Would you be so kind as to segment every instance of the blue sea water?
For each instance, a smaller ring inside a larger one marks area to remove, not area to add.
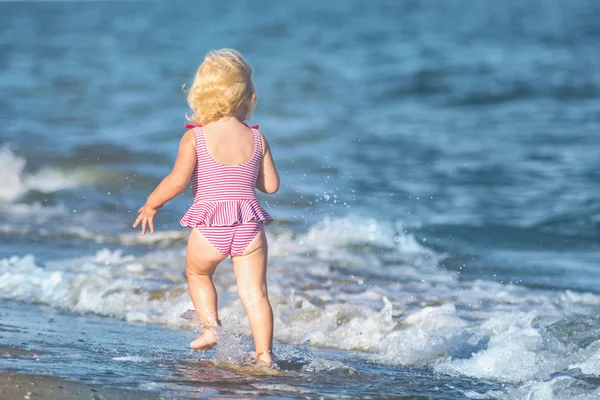
[[[600,21],[600,4],[593,1],[413,1],[239,2],[0,2],[0,345],[22,347],[40,358],[0,358],[0,369],[57,375],[161,393],[166,396],[318,397],[480,399],[594,399],[600,396]],[[228,361],[243,363],[243,355],[230,349],[248,345],[250,331],[236,292],[231,264],[224,264],[215,277],[230,341],[203,357],[186,350],[195,325],[179,316],[191,307],[183,275],[186,232],[177,223],[191,201],[189,191],[160,210],[155,236],[142,237],[130,228],[138,207],[173,164],[187,109],[182,90],[209,49],[222,47],[238,48],[253,66],[260,103],[253,118],[269,139],[283,181],[279,193],[260,198],[277,221],[269,227],[270,253],[269,285],[276,319],[276,340],[285,375],[266,378],[245,370],[232,372]],[[55,333],[45,341],[21,339],[42,332],[47,313],[56,314]],[[63,338],[75,322],[89,335],[82,346]],[[114,331],[126,332],[127,340],[114,342]],[[65,354],[77,354],[81,363],[74,366]],[[182,379],[176,371],[203,371]],[[161,370],[148,369],[148,360],[161,363]],[[100,365],[102,373],[87,373]]]

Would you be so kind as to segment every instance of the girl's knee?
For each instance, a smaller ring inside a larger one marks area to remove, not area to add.
[[[255,287],[251,288],[238,288],[238,294],[242,302],[245,306],[249,306],[257,303],[266,298],[267,298],[267,292],[266,287]]]

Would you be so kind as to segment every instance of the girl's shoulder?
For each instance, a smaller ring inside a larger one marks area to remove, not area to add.
[[[197,141],[196,139],[196,135],[197,133],[195,128],[191,129],[188,129],[182,136],[180,144],[183,146],[189,146],[194,148],[195,150]]]
[[[186,123],[184,124],[184,128],[186,128],[187,129],[184,135],[184,137],[189,135],[190,136],[195,137],[198,133],[200,129],[198,128],[202,128],[202,125],[197,125]]]

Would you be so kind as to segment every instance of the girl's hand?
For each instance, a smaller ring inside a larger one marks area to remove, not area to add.
[[[159,210],[146,204],[138,210],[139,214],[133,225],[133,228],[136,228],[141,221],[142,225],[142,235],[145,235],[147,224],[149,227],[151,233],[154,233],[153,219],[158,211]]]

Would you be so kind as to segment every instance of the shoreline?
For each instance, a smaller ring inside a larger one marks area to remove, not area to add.
[[[97,385],[89,384],[73,379],[53,376],[37,375],[31,375],[2,371],[0,374],[0,398],[5,399],[18,399],[73,400],[93,399],[112,400],[116,400],[129,399],[133,400],[154,399],[162,399],[164,398],[154,393],[137,390],[130,390],[114,388],[108,388]]]

